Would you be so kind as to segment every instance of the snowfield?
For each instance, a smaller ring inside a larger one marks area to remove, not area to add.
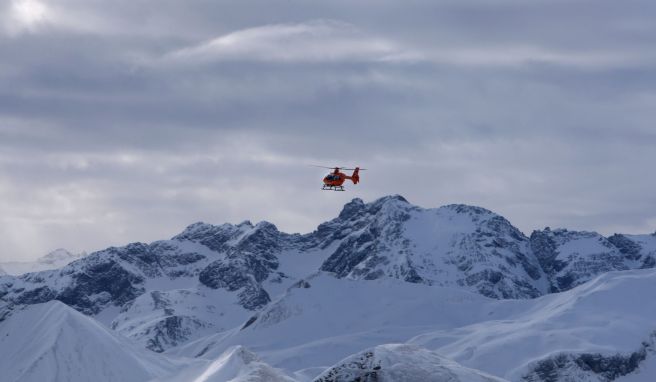
[[[134,243],[93,253],[60,268],[18,275],[0,275],[0,366],[3,381],[295,381],[299,382],[358,381],[656,381],[656,299],[651,295],[656,288],[656,235],[614,235],[606,238],[596,233],[547,228],[526,236],[504,218],[480,207],[457,205],[423,210],[399,196],[389,196],[367,204],[357,198],[345,205],[339,216],[306,235],[281,233],[268,222],[213,225],[197,222],[173,238],[148,244]]]
[[[16,310],[10,317],[0,324],[0,357],[2,365],[2,379],[8,381],[90,381],[94,380],[113,381],[142,381],[163,376],[172,372],[178,365],[163,357],[144,351],[92,319],[57,301],[29,306]]]

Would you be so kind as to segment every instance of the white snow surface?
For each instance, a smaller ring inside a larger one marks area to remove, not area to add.
[[[167,382],[185,382],[189,381],[198,382],[295,382],[295,380],[285,374],[281,371],[273,368],[267,364],[260,361],[256,354],[253,353],[241,346],[234,346],[226,351],[217,358],[199,367],[191,367],[182,371],[181,373],[169,379],[166,379]]]
[[[142,381],[169,374],[177,366],[165,357],[146,352],[90,318],[57,301],[52,301],[47,303],[28,306],[13,312],[5,321],[0,323],[0,366],[3,381],[71,381]]]
[[[434,349],[467,366],[480,369],[513,380],[519,380],[531,364],[550,355],[561,353],[597,353],[608,355],[637,351],[643,341],[647,341],[656,329],[656,301],[649,296],[656,286],[656,269],[607,273],[570,291],[545,296],[534,300],[513,302],[518,305],[525,305],[519,313],[507,315],[506,319],[485,321],[448,331],[442,330],[427,332],[412,339],[408,342]]]
[[[656,269],[610,272],[572,290],[531,300],[494,300],[461,290],[412,284],[387,279],[370,281],[338,280],[324,273],[308,279],[309,288],[292,288],[288,294],[259,313],[257,320],[245,329],[237,328],[230,332],[217,334],[175,349],[172,354],[213,358],[236,344],[243,344],[258,353],[264,361],[293,375],[307,375],[303,369],[319,370],[349,355],[379,344],[406,342],[432,350],[465,366],[515,381],[527,373],[533,362],[557,353],[598,353],[608,355],[635,351],[656,329],[656,301],[649,296],[656,287]]]

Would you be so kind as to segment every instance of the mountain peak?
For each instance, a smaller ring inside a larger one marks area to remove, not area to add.
[[[362,211],[365,206],[365,204],[362,199],[358,198],[354,198],[350,203],[345,204],[342,210],[339,215],[339,219],[346,220],[357,214],[358,212]]]
[[[374,201],[372,204],[392,203],[397,202],[402,202],[408,204],[410,203],[402,196],[398,194],[394,194],[392,195],[388,195],[380,198]]]
[[[278,231],[277,227],[272,223],[267,221],[259,221],[255,226],[255,228],[262,230]]]
[[[448,209],[460,214],[479,215],[497,215],[497,214],[487,209],[481,207],[464,204],[452,204],[442,207]]]
[[[79,254],[77,255],[70,252],[63,248],[59,248],[43,256],[36,261],[44,264],[50,264],[61,263],[66,261],[70,261],[79,258],[85,254]]]

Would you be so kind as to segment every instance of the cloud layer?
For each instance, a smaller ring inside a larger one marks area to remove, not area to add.
[[[311,231],[318,223],[336,215],[341,205],[355,196],[369,200],[385,194],[398,193],[426,208],[451,203],[474,203],[498,211],[526,232],[546,226],[614,232],[653,232],[656,228],[653,164],[656,160],[656,107],[656,29],[652,21],[656,5],[648,1],[526,1],[356,2],[268,2],[147,1],[15,0],[0,3],[0,215],[0,260],[35,258],[56,247],[90,251],[135,240],[146,241],[169,237],[197,219],[215,223],[267,219],[286,231]],[[323,171],[309,167],[309,163],[368,167],[361,184],[344,193],[318,192]]]

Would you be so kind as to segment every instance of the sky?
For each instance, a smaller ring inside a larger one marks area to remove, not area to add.
[[[525,233],[548,226],[609,233],[650,233],[656,231],[656,2],[595,0],[285,1],[61,0],[0,0],[0,261],[31,260],[61,246],[75,252],[170,238],[195,221],[215,223],[268,220],[287,232],[311,232],[320,223],[336,216],[354,196],[370,202],[384,195],[399,194],[422,208],[461,203],[483,206],[504,216]],[[365,167],[360,185],[347,185],[347,192],[320,191],[324,170],[310,165]]]

